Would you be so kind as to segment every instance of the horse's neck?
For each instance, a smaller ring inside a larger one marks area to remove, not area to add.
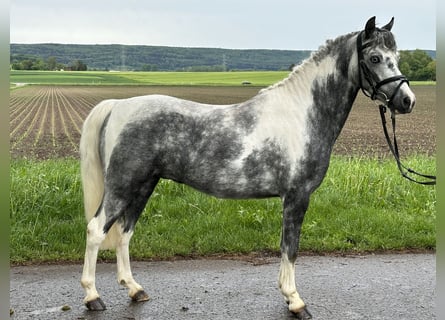
[[[324,47],[301,65],[292,71],[288,78],[264,90],[265,94],[288,97],[287,101],[292,101],[291,105],[287,106],[295,113],[307,113],[307,121],[311,121],[311,127],[325,133],[329,143],[335,141],[346,120],[359,89],[355,61],[357,60],[354,48],[351,45],[351,38],[347,41],[343,41],[343,47],[338,45],[336,50],[329,50],[333,48]]]

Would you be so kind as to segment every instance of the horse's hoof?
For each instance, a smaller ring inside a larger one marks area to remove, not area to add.
[[[102,311],[106,309],[106,307],[103,301],[99,298],[96,299],[91,301],[86,302],[85,304],[87,308],[91,311]]]
[[[297,312],[292,312],[296,317],[297,319],[304,320],[312,319],[312,315],[311,314],[308,310],[306,306],[303,309]]]
[[[144,290],[141,290],[137,292],[130,298],[134,301],[137,302],[148,301],[150,299],[148,295]]]

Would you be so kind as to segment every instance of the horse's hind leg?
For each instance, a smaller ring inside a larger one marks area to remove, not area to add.
[[[144,301],[149,300],[149,297],[141,286],[134,280],[130,266],[129,245],[133,232],[136,223],[145,206],[148,199],[152,193],[159,179],[155,177],[149,177],[146,182],[141,183],[134,179],[128,181],[137,181],[127,188],[121,188],[119,194],[114,194],[114,199],[119,199],[118,202],[125,208],[123,212],[119,214],[119,218],[116,222],[116,233],[117,237],[116,241],[117,273],[118,283],[125,286],[129,289],[128,294],[133,301]]]
[[[100,246],[107,234],[104,232],[105,218],[104,210],[101,207],[99,214],[90,220],[87,227],[87,239],[84,263],[84,265],[81,282],[83,288],[85,289],[86,295],[84,302],[88,309],[93,310],[105,310],[105,305],[100,298],[95,285],[95,278],[97,257]]]
[[[141,285],[136,282],[133,277],[130,265],[129,248],[129,243],[131,238],[133,234],[133,231],[125,232],[120,228],[118,228],[122,231],[121,235],[120,240],[116,248],[117,263],[118,277],[118,283],[125,286],[129,289],[128,294],[132,300],[137,302],[149,300],[149,296],[144,290]]]
[[[102,204],[98,214],[89,222],[87,229],[87,243],[83,273],[81,283],[87,293],[84,302],[88,309],[93,310],[104,310],[105,306],[100,298],[95,286],[95,276],[97,257],[100,246],[105,239],[111,228],[115,225],[114,230],[109,235],[114,239],[108,239],[112,245],[116,248],[118,271],[118,281],[129,288],[129,294],[132,299],[138,301],[148,300],[148,296],[140,285],[134,281],[130,268],[129,253],[129,242],[132,235],[135,225],[159,179],[157,178],[151,178],[143,182],[133,179],[126,179],[130,185],[122,185],[118,188],[113,188],[112,183],[106,182],[105,192]],[[114,181],[122,181],[116,176]]]

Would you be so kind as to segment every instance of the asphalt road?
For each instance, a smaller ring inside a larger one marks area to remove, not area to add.
[[[160,319],[293,319],[277,288],[277,278],[279,267],[279,258],[270,258],[258,263],[229,260],[194,260],[159,262],[132,262],[135,279],[144,286],[152,300],[142,303],[132,303],[127,296],[127,290],[117,285],[115,264],[99,264],[97,268],[97,287],[107,308],[104,312],[88,312],[82,302],[84,294],[79,282],[82,269],[82,265],[64,265],[13,267],[10,272],[10,303],[14,313],[12,319]],[[393,254],[343,257],[324,257],[302,256],[297,261],[297,281],[299,292],[315,319],[331,320],[372,319],[436,319],[435,310],[436,287],[434,254]]]

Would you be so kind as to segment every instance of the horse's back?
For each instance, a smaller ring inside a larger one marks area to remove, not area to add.
[[[125,99],[113,100],[107,100],[114,104],[113,113],[130,115],[133,117],[144,118],[149,116],[158,112],[176,112],[181,114],[198,116],[201,114],[216,110],[229,108],[234,105],[214,105],[201,103],[166,95],[152,94],[153,95],[138,96]]]
[[[114,104],[103,135],[104,161],[107,165],[107,171],[120,175],[123,171],[129,176],[140,177],[154,175],[187,184],[200,190],[221,197],[242,198],[255,196],[259,197],[277,195],[277,186],[265,186],[263,181],[273,179],[268,171],[256,170],[250,167],[264,165],[257,160],[259,149],[249,159],[245,159],[245,140],[256,128],[256,115],[254,106],[245,104],[233,105],[208,105],[161,95],[151,95],[121,100],[109,101]],[[118,178],[115,183],[120,183]]]

